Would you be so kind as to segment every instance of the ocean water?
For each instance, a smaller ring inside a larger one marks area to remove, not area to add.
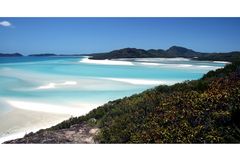
[[[139,93],[147,89],[161,84],[165,84],[169,85],[187,80],[197,79],[201,77],[209,71],[224,67],[226,62],[197,61],[181,58],[173,58],[169,59],[163,58],[137,58],[114,60],[90,60],[86,57],[14,57],[10,58],[0,58],[0,138],[21,132],[25,133],[43,127],[48,127],[72,116],[77,116],[85,114],[92,109],[109,101],[131,95],[135,93]]]

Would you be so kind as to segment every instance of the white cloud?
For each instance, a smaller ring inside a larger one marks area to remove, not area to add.
[[[0,24],[0,26],[7,27],[9,27],[13,25],[8,21],[1,21]]]

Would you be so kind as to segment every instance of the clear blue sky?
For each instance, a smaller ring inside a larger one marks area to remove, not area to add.
[[[85,53],[104,52],[127,47],[131,47],[147,49],[167,49],[173,45],[177,45],[193,49],[197,51],[208,52],[222,52],[240,50],[240,18],[0,18],[0,52],[7,53],[17,52],[25,54],[42,53],[73,54],[71,53]]]

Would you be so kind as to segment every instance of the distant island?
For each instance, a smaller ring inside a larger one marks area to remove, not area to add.
[[[236,51],[221,53],[206,53],[195,51],[194,50],[183,47],[177,46],[173,46],[166,50],[160,49],[151,49],[147,50],[134,48],[125,48],[108,52],[102,53],[80,54],[57,54],[51,53],[31,54],[27,56],[36,57],[44,57],[52,56],[50,57],[59,56],[89,56],[89,59],[99,60],[110,59],[131,58],[178,58],[176,57],[188,58],[196,60],[220,61],[227,61],[232,62],[237,60],[240,59],[240,51]],[[18,53],[8,54],[0,53],[0,57],[14,57],[23,56],[22,54]]]
[[[62,57],[67,56],[86,56],[86,54],[62,54],[46,53],[42,53],[38,54],[30,54],[26,56],[33,57],[49,57],[60,56],[64,56]],[[19,53],[0,53],[0,57],[22,57],[25,56]]]
[[[173,46],[166,50],[160,49],[152,49],[148,50],[132,48],[127,48],[116,50],[109,52],[105,53],[101,53],[89,54],[90,58],[89,59],[99,60],[108,59],[131,58],[177,58],[175,57],[189,58],[199,60],[221,61],[235,61],[235,60],[240,58],[240,52],[238,51],[223,53],[205,53],[199,52],[189,49],[182,47],[177,46]]]
[[[19,57],[24,56],[22,54],[18,53],[0,53],[0,57]]]
[[[56,54],[50,53],[44,53],[42,54],[31,54],[27,56],[31,56],[42,57],[47,56],[58,56]]]

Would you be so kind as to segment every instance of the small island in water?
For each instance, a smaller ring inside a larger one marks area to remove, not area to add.
[[[4,143],[239,143],[240,139],[240,57],[240,52],[220,53],[202,53],[181,47],[174,46],[166,50],[146,50],[131,48],[127,48],[106,53],[96,54],[89,55],[89,60],[115,60],[120,61],[124,58],[128,58],[132,61],[135,60],[130,58],[174,58],[178,57],[189,58],[196,60],[226,61],[231,62],[223,68],[208,72],[200,79],[186,81],[172,85],[161,85],[146,90],[141,93],[111,101],[94,109],[85,115],[78,117],[73,117],[49,128],[40,130],[35,133],[26,134],[23,138],[8,141]]]

